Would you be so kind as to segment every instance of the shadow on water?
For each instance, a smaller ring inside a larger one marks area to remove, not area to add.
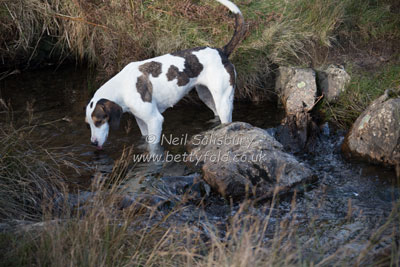
[[[39,122],[65,119],[47,127],[39,127],[34,131],[35,138],[46,138],[50,147],[58,147],[66,153],[73,153],[74,157],[87,164],[81,166],[81,175],[71,172],[70,182],[84,188],[89,184],[95,172],[111,172],[115,160],[119,158],[124,147],[133,144],[136,153],[142,153],[144,142],[134,119],[125,114],[120,129],[111,133],[103,151],[98,152],[90,143],[90,133],[84,121],[84,108],[90,97],[86,71],[71,69],[64,69],[56,72],[46,70],[15,75],[0,81],[1,88],[0,97],[10,101],[13,107],[16,120],[21,123],[28,121],[28,114],[25,110],[27,102],[33,104],[33,120]],[[318,229],[328,242],[335,240],[342,242],[356,234],[365,233],[365,229],[371,229],[391,212],[393,201],[399,197],[398,184],[393,171],[370,165],[346,162],[341,156],[339,148],[344,134],[332,133],[322,136],[315,155],[302,155],[298,157],[312,166],[319,178],[318,183],[310,190],[298,196],[295,213],[290,213],[292,199],[282,199],[273,214],[271,220],[277,220],[296,214],[296,220],[307,225],[313,217],[319,216],[315,223],[319,225]],[[182,140],[216,125],[211,111],[201,104],[184,102],[169,110],[163,114],[165,118],[163,129],[164,136],[178,137]],[[262,103],[256,104],[235,102],[234,107],[233,120],[247,122],[257,127],[266,128],[278,126],[284,114],[271,103]],[[223,199],[215,197],[215,204],[208,206],[206,212],[208,221],[223,221],[233,212]],[[141,163],[136,166],[131,180],[144,177],[148,179],[142,186],[152,186],[159,169],[148,163]],[[181,176],[191,173],[182,165],[173,165],[164,170],[164,176]],[[174,145],[165,144],[164,149],[173,153],[182,153],[185,149],[184,144]],[[180,214],[183,221],[196,220],[201,217],[193,211],[188,214]],[[349,206],[353,216],[360,218],[348,223]],[[348,229],[349,237],[343,237]],[[255,212],[262,216],[260,209]],[[133,181],[132,186],[140,186]],[[160,192],[164,189],[156,188]]]

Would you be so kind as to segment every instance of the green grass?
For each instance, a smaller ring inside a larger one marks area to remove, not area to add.
[[[234,20],[225,7],[211,0],[201,1],[179,0],[143,1],[139,2],[128,0],[97,2],[71,0],[62,2],[53,0],[42,1],[34,0],[25,0],[14,2],[0,2],[0,9],[5,18],[0,23],[0,56],[10,63],[17,58],[34,58],[37,52],[38,40],[49,34],[58,40],[56,46],[61,47],[64,53],[97,66],[100,80],[106,80],[130,61],[143,59],[185,48],[207,45],[220,47],[228,42],[233,32]],[[232,57],[232,61],[237,67],[239,82],[237,97],[261,98],[266,91],[267,81],[273,64],[317,67],[324,64],[325,55],[320,55],[324,48],[333,49],[341,45],[339,40],[345,40],[355,45],[382,40],[389,41],[400,40],[400,24],[399,7],[396,0],[343,0],[296,0],[292,1],[274,0],[238,0],[234,1],[241,9],[250,27],[249,35]]]
[[[384,93],[386,89],[392,89],[394,96],[400,96],[400,64],[391,64],[384,66],[381,70],[365,71],[355,71],[350,68],[349,72],[352,78],[350,83],[345,92],[340,98],[337,104],[329,105],[326,102],[324,109],[327,110],[327,119],[335,122],[336,124],[345,129],[349,128],[351,125],[370,103]]]
[[[345,20],[346,31],[350,34],[356,34],[364,40],[367,41],[372,41],[386,39],[396,39],[400,38],[400,15],[399,17],[400,8],[399,4],[392,0],[371,0],[367,1],[359,0],[352,0],[348,2],[346,9],[346,22]]]

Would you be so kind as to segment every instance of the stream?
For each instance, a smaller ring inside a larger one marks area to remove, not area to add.
[[[307,163],[315,170],[319,180],[305,191],[296,195],[296,209],[292,210],[292,197],[282,197],[271,213],[271,222],[277,222],[283,219],[295,219],[299,226],[300,239],[309,240],[316,235],[320,236],[319,244],[327,252],[345,244],[350,253],[359,253],[361,244],[384,222],[392,210],[393,202],[399,198],[399,186],[393,170],[371,165],[344,160],[340,153],[340,146],[344,136],[343,132],[331,130],[327,125],[314,155],[302,154],[297,156],[299,160]],[[111,131],[103,151],[97,151],[90,143],[90,133],[84,121],[84,109],[91,96],[89,88],[94,86],[88,78],[89,72],[83,69],[68,68],[62,67],[56,71],[52,70],[41,70],[12,75],[0,81],[0,97],[11,103],[14,111],[14,118],[21,123],[30,120],[37,123],[59,120],[50,126],[38,127],[33,134],[34,139],[46,139],[47,146],[59,148],[61,152],[72,154],[74,158],[84,163],[79,166],[79,174],[71,170],[67,173],[68,181],[74,190],[87,192],[96,172],[110,173],[114,162],[119,158],[124,147],[134,145],[135,153],[143,153],[144,141],[134,119],[129,114],[124,114],[119,131]],[[146,191],[165,201],[164,209],[174,209],[174,199],[179,200],[181,192],[196,174],[184,164],[172,163],[165,165],[150,163],[138,163],[128,175],[129,194]],[[163,136],[183,137],[190,136],[218,125],[213,119],[213,113],[201,103],[194,103],[184,100],[164,113]],[[218,225],[223,223],[239,209],[215,194],[211,194],[204,207],[198,208],[194,202],[188,202],[189,208],[175,214],[175,220],[187,223],[202,220]],[[264,129],[278,126],[285,113],[270,103],[260,103],[234,102],[233,121],[242,121]],[[268,216],[270,210],[263,208],[261,204],[250,208],[248,212],[253,213],[261,218]],[[179,154],[185,152],[185,146],[164,144],[163,149],[173,154]],[[33,118],[29,118],[29,112],[26,111],[27,104],[33,108]],[[310,233],[309,222],[314,224],[314,233]]]

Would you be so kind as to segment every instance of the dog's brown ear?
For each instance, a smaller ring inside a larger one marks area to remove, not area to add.
[[[105,99],[99,99],[98,104],[102,105],[105,113],[108,117],[108,122],[110,126],[113,130],[118,129],[120,124],[120,120],[122,116],[122,109],[119,105],[112,101]]]

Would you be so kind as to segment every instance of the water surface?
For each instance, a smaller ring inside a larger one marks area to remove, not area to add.
[[[337,247],[356,237],[362,242],[385,221],[391,210],[393,203],[399,196],[398,183],[393,170],[366,164],[348,162],[340,155],[340,145],[343,139],[343,133],[332,132],[321,136],[316,155],[298,155],[299,160],[306,162],[313,168],[318,176],[318,182],[305,192],[298,194],[294,211],[290,213],[292,199],[283,197],[273,211],[271,219],[272,222],[295,216],[298,223],[303,226],[304,239],[316,234],[306,232],[311,222],[317,226],[315,230],[321,238],[320,246]],[[45,139],[48,146],[57,147],[66,154],[71,154],[84,164],[79,165],[80,175],[72,171],[68,173],[69,182],[78,185],[82,190],[86,190],[96,172],[110,172],[115,160],[119,158],[124,147],[134,145],[135,152],[139,154],[144,151],[144,142],[134,119],[128,113],[124,116],[119,130],[111,132],[103,151],[97,151],[90,143],[90,133],[84,121],[84,109],[91,96],[88,86],[94,83],[88,79],[88,72],[80,69],[68,68],[56,71],[44,70],[14,75],[0,81],[0,97],[11,102],[14,112],[14,116],[18,123],[25,123],[30,120],[34,123],[39,123],[60,120],[53,124],[36,128],[32,138]],[[201,103],[183,101],[164,113],[163,135],[167,136],[180,137],[191,136],[213,127],[217,124],[211,111]],[[160,177],[189,174],[191,170],[180,164],[164,166],[159,164],[142,163],[137,165],[130,175],[132,181],[126,181],[132,188],[132,192],[152,187],[163,198],[176,198],[176,186],[184,180]],[[250,103],[234,102],[233,121],[243,121],[262,128],[277,127],[283,116],[283,112],[272,103]],[[213,195],[204,210],[196,206],[176,214],[176,219],[186,223],[190,222],[197,223],[203,219],[216,224],[225,222],[227,218],[237,211],[237,206],[232,207],[220,197]],[[164,150],[175,154],[184,153],[185,145],[172,145],[164,144]],[[257,205],[250,211],[261,217],[266,217],[269,210]],[[26,110],[27,104],[33,111],[33,119]],[[137,182],[144,177],[146,182]]]

